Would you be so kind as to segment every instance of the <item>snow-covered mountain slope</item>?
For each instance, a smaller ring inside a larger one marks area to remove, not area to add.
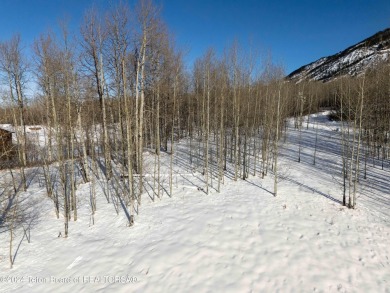
[[[291,121],[285,143],[281,145],[279,169],[279,195],[275,198],[272,193],[274,179],[271,173],[262,180],[257,166],[257,173],[253,177],[254,161],[251,156],[251,176],[245,181],[232,179],[233,165],[228,165],[227,177],[220,193],[216,193],[217,180],[213,175],[211,192],[208,196],[202,191],[205,185],[200,160],[198,168],[196,156],[191,164],[189,159],[190,141],[183,140],[176,145],[174,155],[174,188],[172,197],[167,196],[170,155],[162,152],[161,183],[164,191],[161,200],[153,196],[153,176],[145,176],[146,190],[133,227],[128,227],[126,211],[112,190],[109,204],[104,193],[104,181],[97,180],[97,210],[92,224],[90,205],[90,184],[79,184],[77,190],[78,220],[70,222],[69,238],[57,237],[63,229],[63,218],[56,219],[52,201],[45,195],[45,189],[39,182],[41,168],[28,169],[29,189],[21,194],[20,205],[27,205],[31,211],[27,214],[31,220],[25,228],[31,227],[30,244],[27,240],[22,227],[16,227],[13,252],[15,263],[13,269],[9,269],[9,232],[0,229],[0,292],[152,292],[390,292],[390,228],[389,161],[385,162],[384,169],[375,159],[367,165],[367,179],[361,179],[356,210],[350,210],[341,205],[342,194],[340,128],[339,122],[329,122],[325,113],[310,115],[309,127],[302,129],[302,160],[297,164],[297,154],[299,134]],[[146,174],[153,174],[154,155],[148,154],[145,159]],[[317,132],[318,133],[316,165],[312,165]],[[10,176],[6,171],[0,171],[0,183]]]
[[[390,54],[390,28],[379,32],[372,36],[334,55],[321,58],[318,60],[302,67],[294,71],[288,75],[288,78],[295,81],[310,80],[314,80],[329,81],[339,76],[348,75],[358,75],[366,70],[366,69],[371,68],[384,61],[389,60]]]

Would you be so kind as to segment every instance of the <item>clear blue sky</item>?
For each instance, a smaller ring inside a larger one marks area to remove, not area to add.
[[[273,0],[267,1],[255,0],[155,0],[162,5],[162,17],[175,37],[178,46],[189,50],[186,59],[189,64],[211,46],[219,53],[235,39],[239,40],[244,47],[251,43],[253,47],[263,52],[270,51],[275,61],[283,63],[287,73],[321,57],[333,54],[381,30],[390,27],[390,0],[315,0],[283,1]],[[37,35],[50,29],[56,31],[57,20],[65,16],[69,17],[71,28],[77,32],[79,31],[79,24],[85,10],[94,3],[99,7],[105,9],[117,1],[113,0],[0,0],[0,41],[10,38],[13,33],[20,32],[27,51]]]

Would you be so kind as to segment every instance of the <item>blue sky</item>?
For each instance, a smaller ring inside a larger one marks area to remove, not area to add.
[[[271,53],[275,61],[284,64],[287,73],[321,57],[333,54],[381,30],[390,27],[390,0],[363,1],[359,0],[318,0],[280,1],[242,0],[238,1],[228,0],[156,0],[162,7],[162,17],[173,34],[178,47],[187,51],[186,60],[189,66],[195,59],[203,54],[210,46],[222,55],[224,48],[230,45],[234,39],[238,40],[245,49],[250,46],[261,53]],[[81,19],[85,10],[93,4],[105,10],[116,0],[0,0],[0,41],[10,38],[16,31],[21,34],[27,52],[34,39],[49,29],[56,31],[58,18],[69,17],[71,29],[78,33]]]

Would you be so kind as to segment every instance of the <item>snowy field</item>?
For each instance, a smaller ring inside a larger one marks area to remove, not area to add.
[[[277,198],[273,196],[273,177],[271,173],[262,180],[258,173],[245,181],[233,182],[231,173],[227,174],[220,194],[211,187],[209,196],[203,192],[204,182],[200,170],[190,167],[188,157],[188,142],[184,140],[176,146],[173,197],[164,192],[162,199],[151,200],[150,188],[146,191],[133,227],[127,227],[127,215],[114,196],[108,204],[103,192],[99,188],[95,224],[91,223],[89,196],[90,184],[78,185],[78,220],[70,223],[69,238],[57,237],[63,229],[63,218],[57,219],[52,203],[46,196],[46,189],[39,184],[39,174],[33,169],[29,170],[31,181],[27,192],[21,194],[24,204],[29,204],[31,215],[31,240],[30,244],[19,227],[14,242],[15,263],[13,269],[9,269],[9,232],[0,231],[0,292],[386,292],[390,292],[390,165],[385,165],[383,171],[379,162],[369,162],[367,180],[362,180],[355,211],[341,206],[342,195],[339,135],[337,122],[329,122],[324,114],[311,115],[308,129],[303,129],[301,162],[297,164],[298,132],[291,125],[285,142],[280,150],[280,179]],[[168,174],[169,154],[162,154],[162,174]],[[316,165],[313,165],[314,142],[318,122],[318,144]],[[148,155],[145,163],[153,174],[153,155]],[[169,191],[168,176],[162,184]],[[146,177],[146,185],[154,183]],[[1,173],[1,181],[8,175]],[[217,183],[214,177],[212,184],[215,188]]]

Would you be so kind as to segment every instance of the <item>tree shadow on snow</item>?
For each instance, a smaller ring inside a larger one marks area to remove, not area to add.
[[[323,196],[341,205],[342,203],[343,202],[335,198],[328,194],[322,192],[314,188],[302,183],[290,178],[285,178],[285,180],[286,180],[297,185],[309,190],[313,192]]]

